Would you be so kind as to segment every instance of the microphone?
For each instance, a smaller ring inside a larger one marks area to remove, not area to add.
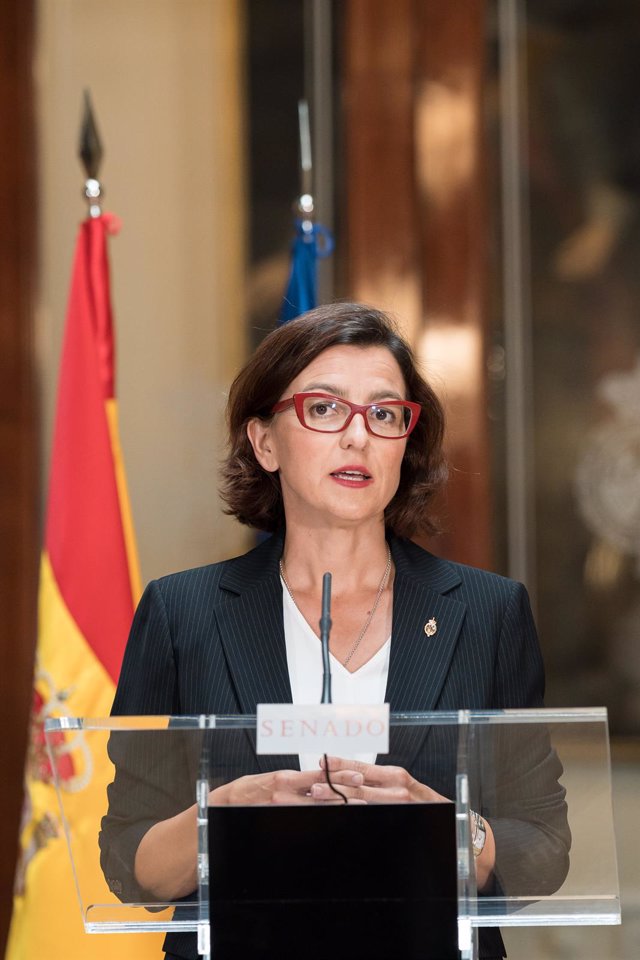
[[[321,704],[332,704],[331,687],[331,677],[329,647],[329,637],[332,624],[330,615],[331,597],[332,574],[328,572],[323,575],[321,617],[319,622],[323,667],[323,678]]]

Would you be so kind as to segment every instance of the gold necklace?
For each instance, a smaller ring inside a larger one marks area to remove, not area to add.
[[[378,588],[377,594],[374,603],[365,623],[360,632],[356,640],[343,663],[343,666],[347,666],[357,650],[367,631],[373,619],[390,575],[392,559],[390,549],[387,543],[387,560],[384,572]],[[292,590],[288,582],[285,572],[284,562],[281,557],[279,564],[279,569],[281,577],[289,595],[294,605],[298,611],[303,616],[296,601]]]

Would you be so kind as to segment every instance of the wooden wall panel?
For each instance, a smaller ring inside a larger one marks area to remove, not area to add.
[[[344,136],[346,159],[345,201],[347,209],[347,294],[399,312],[430,378],[446,403],[448,418],[448,454],[453,469],[446,495],[438,506],[445,532],[433,546],[438,552],[464,562],[490,568],[493,562],[490,481],[490,451],[486,388],[486,272],[488,268],[483,131],[483,89],[485,42],[485,0],[400,0],[392,5],[383,0],[346,0],[343,27]]]
[[[344,120],[347,291],[349,296],[390,310],[397,314],[412,339],[419,326],[422,295],[419,266],[419,238],[414,169],[415,156],[413,111],[414,65],[413,0],[348,0],[344,8],[343,36],[344,70],[342,83]]]
[[[447,531],[436,548],[459,561],[491,568],[493,561],[490,483],[490,443],[487,410],[486,343],[486,278],[488,267],[488,232],[485,212],[486,192],[484,158],[483,88],[485,41],[485,0],[448,0],[447,4],[423,0],[416,4],[418,42],[416,108],[417,171],[420,188],[419,208],[423,241],[422,266],[426,281],[422,352],[429,360],[431,347],[442,366],[448,414],[448,453],[453,468],[446,498]]]
[[[0,766],[2,773],[0,807],[0,955],[4,952],[11,912],[17,836],[22,803],[24,760],[32,689],[38,549],[37,510],[38,494],[34,388],[33,303],[36,217],[34,135],[34,101],[32,83],[33,27],[34,14],[32,0],[0,0],[0,128],[3,134],[0,155],[0,370]]]

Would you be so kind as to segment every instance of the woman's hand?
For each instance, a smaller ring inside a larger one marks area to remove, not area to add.
[[[378,803],[453,802],[416,780],[405,769],[329,757],[329,772],[332,784],[340,791],[341,797],[333,792],[326,781],[323,759],[318,771],[302,771],[286,770],[242,777],[209,792],[210,805],[305,804],[344,804],[344,796],[350,804]],[[170,819],[157,823],[144,835],[136,853],[135,874],[139,884],[159,899],[171,900],[190,893],[196,885],[197,838],[195,805]],[[487,839],[483,852],[476,860],[477,879],[480,890],[489,881],[495,861],[495,844],[490,826],[486,821]]]
[[[134,872],[138,884],[158,899],[172,900],[189,894],[197,885],[196,867],[197,855],[196,805],[175,816],[152,826],[143,837],[136,853]],[[314,796],[314,787],[325,780],[324,770],[311,771],[284,770],[271,773],[244,776],[211,791],[209,797],[209,805],[247,805],[270,804],[284,805],[327,804],[344,804],[343,798],[328,790],[328,796]],[[332,774],[332,781],[344,795],[350,794],[363,786],[363,774],[352,767]],[[354,796],[348,796],[349,802],[357,804],[365,802]]]
[[[371,764],[334,757],[328,757],[331,782],[338,786],[345,774],[350,775],[344,780],[345,788],[342,790],[350,801],[356,800],[367,803],[412,803],[453,802],[416,780],[404,769],[400,767]],[[326,800],[333,793],[323,777],[311,787],[311,797],[316,800]],[[359,783],[354,777],[358,774],[362,777]],[[324,757],[320,763],[324,769]]]
[[[334,757],[328,757],[330,778],[333,783],[338,783],[337,778],[347,774],[354,775],[359,772],[362,777],[362,783],[345,784],[341,789],[351,803],[357,802],[372,803],[415,803],[454,802],[414,779],[404,768],[365,763]],[[495,842],[492,828],[485,819],[486,839],[482,852],[474,859],[478,889],[483,890],[490,883],[495,865]],[[311,788],[311,796],[316,800],[326,800],[331,792],[325,780],[314,784]],[[324,757],[320,763],[324,768]]]
[[[344,803],[343,798],[337,795],[327,786],[324,771],[320,769],[316,771],[305,771],[283,770],[270,773],[244,776],[213,790],[209,795],[209,805],[254,805],[259,804],[292,805],[326,803]],[[361,788],[364,782],[364,775],[351,764],[331,775],[332,782],[351,802],[360,803],[366,802],[353,793]],[[318,793],[316,787],[324,785],[327,791]]]

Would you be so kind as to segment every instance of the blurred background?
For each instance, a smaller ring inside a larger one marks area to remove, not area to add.
[[[335,254],[320,264],[320,300],[344,298],[370,302],[395,314],[447,408],[452,479],[438,507],[444,533],[426,546],[443,555],[524,580],[532,596],[547,668],[547,705],[609,707],[624,923],[620,929],[509,931],[510,957],[632,959],[640,937],[637,801],[640,791],[640,240],[640,113],[636,93],[640,43],[640,6],[630,0],[169,0],[0,0],[0,485],[1,704],[3,725],[3,850],[15,845],[31,696],[36,629],[37,570],[60,351],[75,234],[86,212],[77,150],[83,90],[91,91],[104,152],[101,174],[105,207],[123,221],[110,245],[121,434],[144,581],[178,569],[223,559],[246,549],[253,535],[222,515],[217,496],[217,468],[224,451],[226,391],[239,365],[275,322],[288,276],[293,204],[300,190],[297,101],[305,96],[310,104],[317,218],[335,233]],[[2,868],[3,925],[8,924],[14,853]]]

